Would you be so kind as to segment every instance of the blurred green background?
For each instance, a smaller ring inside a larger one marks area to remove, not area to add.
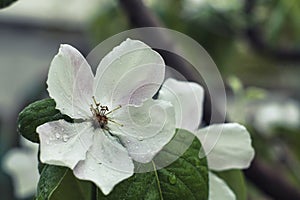
[[[279,172],[296,188],[300,188],[300,110],[299,106],[300,92],[300,0],[294,0],[194,0],[145,0],[144,2],[159,19],[165,27],[179,31],[198,41],[209,53],[217,65],[224,79],[228,93],[228,119],[242,123],[248,127],[251,132],[257,157]],[[87,2],[82,0],[67,0],[63,1],[55,0],[25,1],[21,0],[4,9],[0,10],[0,130],[0,161],[9,150],[20,146],[16,122],[19,111],[31,102],[47,96],[45,82],[50,62],[57,51],[61,43],[69,43],[85,54],[100,42],[117,33],[131,28],[127,17],[117,1],[101,0],[91,0]],[[0,199],[14,199],[12,178],[1,169],[0,174]],[[248,199],[272,199],[258,190],[254,185],[248,183]],[[23,163],[15,163],[21,167]]]

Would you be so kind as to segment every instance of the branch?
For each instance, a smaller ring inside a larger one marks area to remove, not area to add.
[[[258,52],[271,57],[274,59],[286,60],[291,61],[300,61],[300,49],[291,49],[283,47],[277,47],[275,48],[269,45],[265,38],[262,37],[262,35],[261,31],[258,26],[252,24],[251,22],[254,8],[255,8],[256,0],[245,0],[244,11],[246,15],[248,22],[249,26],[245,29],[245,34],[249,41],[252,47]]]
[[[274,172],[273,168],[263,164],[259,160],[255,159],[251,167],[247,170],[245,170],[246,177],[251,181],[257,185],[262,191],[271,196],[275,199],[288,199],[293,200],[300,199],[300,195],[295,188],[286,181],[283,175],[279,172]],[[143,4],[142,0],[119,0],[120,5],[121,5],[128,17],[132,26],[135,27],[159,27],[161,24],[154,14]],[[158,50],[161,54],[166,62],[167,65],[172,67],[182,73],[188,80],[197,82],[205,86],[197,76],[197,73],[191,72],[191,68],[180,58],[174,54],[167,53],[167,52]],[[209,98],[205,98],[205,109],[204,121],[209,124],[210,118],[210,114],[211,102]],[[154,37],[160,42],[164,43],[168,43],[165,37],[160,37],[158,35]],[[207,89],[204,93],[208,94]],[[204,95],[207,97],[209,95]]]
[[[145,6],[144,5],[142,0],[119,0],[119,2],[123,9],[125,11],[132,26],[137,27],[160,27],[162,26],[156,16],[152,14],[152,12]]]
[[[275,168],[272,168],[267,165],[256,159],[254,159],[250,167],[246,170],[244,170],[244,172],[248,180],[255,184],[255,185],[267,194],[271,196],[276,200],[288,199],[289,200],[299,200],[300,198],[300,191],[298,190],[289,183],[285,177],[280,172],[275,170]]]

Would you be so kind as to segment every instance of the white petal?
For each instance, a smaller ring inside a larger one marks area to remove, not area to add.
[[[77,165],[73,171],[74,174],[77,178],[91,181],[97,185],[102,191],[106,195],[110,193],[114,186],[123,180],[133,175],[134,166],[132,161],[129,156],[125,148],[119,143],[117,139],[105,133],[98,129],[95,133],[94,139],[94,143],[87,153],[87,157],[84,161],[80,161]]]
[[[236,198],[234,193],[224,181],[211,172],[209,172],[209,200],[235,200]]]
[[[66,166],[73,169],[77,163],[81,160],[85,159],[87,150],[89,149],[92,144],[93,138],[93,130],[94,128],[91,123],[87,122],[81,123],[69,123],[63,120],[58,120],[60,121],[49,122],[42,125],[37,128],[37,133],[39,134],[40,142],[40,160],[44,163],[62,166]]]
[[[33,146],[35,146],[35,150],[22,148],[16,148],[8,152],[5,156],[3,160],[3,168],[6,172],[12,176],[15,189],[15,193],[16,197],[21,198],[27,198],[34,195],[36,192],[37,185],[39,177],[38,168],[37,170],[38,164],[38,160],[37,155],[38,145],[32,143]]]
[[[111,132],[119,137],[122,143],[127,149],[131,157],[135,160],[139,162],[145,163],[151,161],[154,156],[171,140],[175,133],[175,115],[173,106],[168,102],[160,100],[152,100],[152,99],[144,102],[142,106],[134,107],[135,106],[130,106],[123,108],[113,116],[114,120],[123,125],[122,127],[115,126],[111,126]]]
[[[94,87],[95,95],[99,101],[113,107],[119,105],[135,104],[136,105],[140,104],[143,100],[151,98],[158,90],[164,79],[165,67],[164,62],[160,55],[143,42],[136,40],[128,39],[116,47],[107,55],[103,59],[100,63],[97,70]]]
[[[174,79],[167,79],[160,90],[159,93],[158,99],[169,101],[172,103],[175,109],[176,119],[176,127],[184,129],[191,131],[195,131],[199,126],[202,119],[203,108],[204,90],[199,84],[190,82],[178,81]]]
[[[251,144],[251,140],[250,135],[244,126],[240,125],[236,123],[229,123],[227,124],[219,124],[211,125],[205,128],[200,129],[196,132],[196,136],[198,137],[201,142],[205,152],[206,152],[208,163],[209,168],[215,170],[238,169],[248,168],[254,156],[254,150]]]
[[[89,109],[92,102],[92,90],[94,77],[90,67],[83,56],[73,47],[69,45],[61,45],[58,54],[54,58],[51,63],[49,71],[47,83],[48,85],[48,90],[50,97],[54,99],[56,103],[56,108],[60,110],[62,113],[67,115],[73,118],[81,118],[85,119],[91,114]]]

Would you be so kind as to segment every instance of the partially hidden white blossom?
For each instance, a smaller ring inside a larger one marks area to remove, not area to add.
[[[256,111],[253,117],[254,118],[254,122],[253,123],[255,127],[256,128],[263,133],[268,134],[270,134],[274,129],[275,128],[280,127],[299,128],[300,126],[300,106],[298,102],[292,99],[288,99],[284,101],[277,101],[273,99],[274,100],[271,100],[266,103],[262,103],[258,106]]]
[[[251,138],[245,127],[236,123],[215,124],[199,129],[199,123],[202,119],[203,100],[204,98],[203,88],[198,84],[189,82],[179,81],[172,79],[167,79],[159,92],[158,99],[171,101],[174,106],[176,115],[176,127],[186,129],[194,133],[201,142],[203,148],[206,154],[209,170],[209,196],[209,200],[231,200],[235,199],[235,195],[223,180],[213,173],[213,171],[219,171],[231,169],[243,169],[249,167],[250,164],[254,156],[254,150],[251,145]]]
[[[76,49],[69,45],[61,45],[58,53],[54,58],[50,67],[47,81],[49,95],[56,101],[56,108],[65,114],[75,119],[75,123],[69,123],[63,120],[54,121],[41,125],[37,129],[40,139],[40,158],[43,163],[70,167],[77,178],[94,182],[107,196],[115,185],[133,175],[134,171],[133,160],[144,163],[151,161],[156,154],[170,141],[175,132],[175,116],[174,109],[171,103],[163,100],[153,100],[152,98],[159,89],[164,80],[165,66],[164,62],[160,55],[143,42],[136,40],[127,39],[105,56],[98,66],[95,77],[86,60]]]
[[[38,162],[38,144],[33,143],[25,139],[21,138],[20,140],[21,146],[20,148],[14,148],[7,152],[3,159],[3,170],[11,176],[13,181],[14,187],[14,192],[16,197],[21,199],[31,197],[35,195],[39,177],[38,168],[37,170]]]

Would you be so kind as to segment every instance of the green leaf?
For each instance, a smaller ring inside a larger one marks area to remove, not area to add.
[[[37,133],[36,132],[36,128],[41,125],[47,122],[53,121],[61,119],[65,119],[67,121],[72,122],[71,118],[65,115],[61,114],[59,110],[55,109],[56,104],[54,100],[52,99],[45,99],[43,100],[37,101],[33,103],[28,106],[22,111],[20,113],[18,119],[18,132],[27,139],[33,142],[38,143],[39,143],[39,138]]]
[[[18,1],[16,0],[0,0],[0,8],[4,8],[12,4],[12,3]]]
[[[64,167],[60,167],[51,165],[46,165],[43,169],[41,176],[39,180],[37,192],[37,199],[40,200],[50,199],[50,198],[53,193],[57,188],[60,184],[67,173],[68,169]]]
[[[236,197],[237,200],[246,200],[247,198],[246,188],[245,183],[244,176],[241,170],[226,170],[228,171],[216,172],[217,173],[219,177],[223,179],[232,190],[235,193]]]
[[[71,170],[65,167],[62,167],[50,165],[45,165],[38,184],[38,188],[37,199],[40,200],[62,200],[60,199],[69,200],[90,200],[92,196],[92,188],[95,187],[91,182],[85,181],[80,180],[76,179]]]
[[[154,158],[154,162],[146,164],[139,164],[135,165],[140,169],[148,169],[153,171],[145,173],[137,173],[128,179],[118,184],[108,196],[105,196],[98,188],[97,193],[97,199],[100,200],[154,200],[163,199],[167,200],[171,199],[208,200],[208,173],[207,162],[205,158],[200,159],[199,156],[201,145],[198,139],[190,132],[183,130],[178,130],[175,136],[170,143],[166,145],[160,153]],[[165,163],[175,159],[175,161],[170,165],[164,168],[159,169],[161,165],[162,168]],[[183,149],[188,149],[181,155],[180,155]]]

